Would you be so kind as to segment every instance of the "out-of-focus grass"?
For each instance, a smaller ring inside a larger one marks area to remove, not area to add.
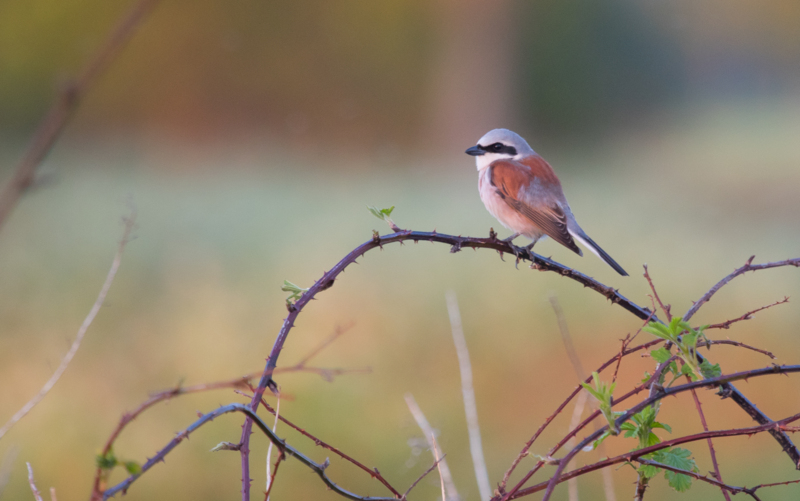
[[[0,454],[15,444],[20,450],[4,499],[29,497],[23,462],[32,462],[40,488],[57,487],[60,500],[85,499],[89,491],[94,457],[122,413],[146,398],[148,392],[168,387],[234,377],[261,368],[285,313],[283,279],[306,287],[383,224],[367,213],[365,205],[398,206],[393,217],[400,227],[481,236],[498,225],[480,204],[472,160],[462,156],[377,168],[340,161],[324,170],[254,144],[224,152],[66,143],[46,162],[53,181],[27,196],[0,234],[0,420],[5,420],[47,380],[95,297],[114,252],[128,198],[137,205],[139,226],[105,306],[71,367],[52,393],[2,441]],[[591,369],[617,352],[619,338],[637,329],[640,322],[600,296],[558,276],[519,268],[490,251],[449,253],[446,246],[424,243],[388,246],[365,256],[302,313],[278,365],[292,364],[340,324],[355,322],[350,332],[319,356],[317,364],[332,367],[373,367],[373,374],[342,376],[330,384],[313,375],[283,375],[278,381],[291,399],[281,403],[285,416],[382,472],[401,489],[431,464],[430,454],[408,445],[419,434],[404,405],[403,393],[412,392],[437,430],[461,492],[476,500],[456,364],[444,300],[447,288],[458,294],[473,365],[485,450],[492,480],[497,481],[525,441],[575,384],[546,296],[558,294],[585,367]],[[793,139],[800,136],[796,105],[777,109],[703,110],[696,119],[672,118],[673,125],[636,133],[592,151],[533,146],[554,164],[581,225],[633,275],[623,279],[590,254],[581,259],[550,241],[540,243],[537,251],[585,271],[644,305],[650,304],[640,265],[647,262],[664,300],[681,313],[711,285],[755,253],[757,262],[800,256],[800,152]],[[223,417],[200,431],[132,487],[128,499],[234,499],[239,490],[238,454],[207,451],[221,440],[238,441],[240,417]],[[203,411],[243,398],[227,391],[188,396],[154,408],[129,426],[115,450],[119,457],[143,461]],[[798,269],[764,271],[736,279],[700,312],[696,322],[720,321],[800,291]],[[794,470],[767,435],[717,442],[724,478],[736,486],[794,478]],[[778,353],[780,362],[797,363],[800,357],[796,336],[800,312],[793,301],[712,337],[737,339]],[[740,387],[775,418],[796,412],[800,386],[793,377],[754,380]],[[335,499],[311,473],[291,460],[281,468],[274,499]],[[347,489],[364,494],[385,494],[382,487],[348,464],[333,458],[329,473]],[[749,421],[733,404],[701,392],[711,428],[749,425]],[[668,400],[662,416],[679,434],[697,431],[700,425],[689,397]],[[721,346],[711,353],[727,372],[766,365],[769,359]],[[265,440],[254,437],[254,493],[263,488]],[[635,383],[650,363],[637,357],[623,366],[621,387]],[[330,455],[280,425],[290,442],[320,461]],[[542,455],[568,424],[561,419],[532,450]],[[634,471],[624,468],[615,473],[618,496],[629,496]],[[417,488],[416,499],[435,497],[439,483],[432,475]],[[581,481],[582,497],[597,500],[598,474]],[[675,498],[661,479],[654,481],[650,500]],[[706,485],[696,485],[682,499],[703,499],[716,493]],[[710,469],[704,444],[692,444],[702,472]],[[762,499],[784,499],[800,492],[797,487],[782,487]],[[608,441],[612,454],[633,448],[632,440]]]

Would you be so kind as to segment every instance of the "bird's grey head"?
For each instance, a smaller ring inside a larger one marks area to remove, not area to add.
[[[479,140],[477,145],[466,150],[466,153],[476,157],[476,163],[478,170],[485,168],[493,162],[501,159],[506,160],[511,159],[518,160],[529,155],[536,154],[533,150],[523,138],[514,132],[507,129],[494,129],[487,133]]]

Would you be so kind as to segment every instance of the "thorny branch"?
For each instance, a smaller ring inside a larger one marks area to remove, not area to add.
[[[263,375],[254,393],[250,406],[254,412],[257,408],[261,397],[266,389],[273,386],[272,375],[283,347],[297,317],[304,307],[319,293],[332,287],[340,274],[352,263],[369,251],[392,243],[410,241],[416,242],[425,241],[449,244],[453,253],[468,247],[473,249],[486,248],[517,256],[517,260],[530,261],[532,268],[542,271],[552,271],[576,281],[608,298],[614,304],[618,304],[642,319],[650,317],[653,313],[623,296],[616,290],[557,262],[498,239],[494,233],[488,238],[480,238],[456,236],[431,232],[420,232],[408,230],[402,230],[382,237],[375,233],[372,239],[358,246],[328,271],[293,303],[288,304],[289,313],[284,321],[268,358]],[[249,440],[252,424],[246,418],[241,436],[242,500],[249,501],[250,480],[249,469]]]
[[[131,412],[126,412],[121,418],[118,424],[109,437],[100,454],[103,457],[109,454],[114,444],[126,426],[144,412],[156,404],[182,395],[227,388],[242,389],[253,388],[249,383],[252,379],[262,376],[260,371],[229,380],[186,386],[179,385],[173,388],[155,393]],[[300,372],[310,372],[319,374],[328,381],[334,376],[353,373],[371,372],[371,368],[353,369],[308,367],[306,364],[334,341],[351,328],[353,324],[349,324],[342,327],[337,326],[331,336],[309,352],[302,360],[293,366],[276,369],[277,373]],[[102,499],[102,493],[105,488],[102,468],[97,466],[94,478],[92,500]],[[318,443],[338,453],[338,451],[301,430],[281,416],[281,420],[305,434]],[[276,411],[264,402],[268,410],[274,415]]]
[[[397,497],[401,497],[400,493],[381,475],[377,468],[371,469],[355,459],[333,446],[323,441],[297,425],[290,421],[282,415],[278,415],[278,419],[308,438],[312,440],[317,445],[334,453],[358,467],[380,482]],[[263,397],[261,402],[270,414],[276,415],[276,410],[269,405]],[[254,389],[251,386],[251,391]]]
[[[143,465],[139,474],[130,476],[126,479],[103,493],[104,501],[121,492],[125,493],[128,489],[139,477],[158,463],[164,461],[165,456],[192,433],[205,424],[222,415],[233,412],[240,412],[248,416],[258,429],[262,431],[281,453],[295,458],[316,473],[329,488],[341,496],[357,501],[393,501],[397,498],[359,496],[342,488],[331,480],[325,472],[328,465],[328,460],[321,464],[315,462],[277,436],[261,418],[247,406],[243,404],[235,403],[221,407],[214,411],[204,415],[183,431],[177,434],[175,438],[159,451]]]
[[[765,375],[784,374],[800,372],[800,365],[782,366],[776,365],[769,367],[736,373],[698,381],[670,388],[662,388],[653,396],[646,399],[629,409],[615,421],[616,429],[635,414],[651,404],[668,396],[698,388],[713,387],[719,386],[723,388],[726,383]],[[607,425],[588,436],[562,458],[555,473],[549,482],[542,501],[549,500],[561,474],[572,457],[590,443],[597,439],[608,426]],[[771,421],[764,425],[766,430],[776,429],[782,432],[783,430]]]
[[[688,322],[704,303],[705,303],[722,287],[738,276],[750,271],[754,271],[785,266],[791,266],[800,267],[800,258],[789,259],[782,261],[759,264],[753,265],[752,262],[755,256],[751,256],[745,264],[721,280],[705,293],[687,312],[682,319]]]
[[[800,413],[787,418],[767,424],[748,428],[732,429],[704,432],[661,442],[653,446],[629,452],[612,458],[608,458],[582,467],[559,476],[556,483],[560,483],[576,477],[614,465],[636,460],[641,457],[654,452],[681,444],[690,443],[710,438],[748,436],[766,431],[771,427],[779,427],[788,431],[796,432],[800,430],[786,426],[790,423],[800,419]],[[522,489],[508,499],[515,499],[545,490],[555,477],[554,475],[550,480]],[[759,488],[783,485],[800,482],[800,480],[782,482],[771,484],[763,484],[747,490],[754,491]],[[562,465],[563,459],[554,463]]]
[[[756,309],[748,312],[741,316],[737,318],[725,321],[725,322],[710,325],[705,329],[729,329],[730,325],[737,322],[751,319],[753,314],[770,308],[778,305],[787,303],[789,301],[789,297],[784,297],[783,299],[762,307]]]

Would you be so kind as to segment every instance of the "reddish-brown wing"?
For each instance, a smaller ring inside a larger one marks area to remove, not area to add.
[[[528,219],[541,229],[543,233],[578,254],[582,253],[567,230],[567,217],[564,211],[556,201],[561,195],[560,183],[549,165],[538,156],[524,163],[509,161],[495,161],[490,166],[490,181],[496,192],[510,207]],[[532,199],[531,194],[536,199],[534,204]],[[529,196],[520,196],[527,192]]]

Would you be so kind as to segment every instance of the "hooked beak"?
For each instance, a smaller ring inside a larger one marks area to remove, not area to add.
[[[480,145],[476,145],[466,150],[465,153],[472,156],[480,156],[485,154],[487,152],[482,149],[481,149]]]

